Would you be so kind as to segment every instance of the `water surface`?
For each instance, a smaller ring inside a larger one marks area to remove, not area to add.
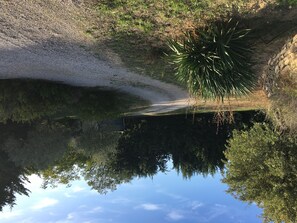
[[[257,216],[261,214],[261,210],[255,205],[240,202],[224,191],[229,187],[221,182],[225,159],[224,154],[226,141],[231,135],[233,129],[242,129],[244,125],[251,125],[252,121],[260,118],[255,111],[235,113],[233,123],[216,124],[213,113],[156,117],[124,117],[120,115],[131,106],[123,95],[109,91],[103,91],[99,89],[85,89],[53,84],[45,82],[15,81],[3,81],[0,99],[1,106],[0,143],[0,213],[1,222],[143,222],[261,222]]]

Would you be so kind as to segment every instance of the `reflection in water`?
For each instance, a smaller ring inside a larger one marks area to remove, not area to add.
[[[76,151],[71,153],[71,142],[83,128],[81,124],[95,121],[97,122],[109,118],[113,118],[126,111],[133,108],[136,104],[144,103],[129,96],[108,90],[100,90],[96,88],[84,88],[74,87],[43,81],[21,80],[0,80],[0,141],[1,153],[0,202],[0,210],[6,204],[10,205],[14,204],[16,194],[23,194],[28,195],[28,191],[23,185],[27,180],[26,176],[33,173],[37,173],[46,172],[52,166],[59,161],[61,168],[65,171],[65,176],[60,177],[62,183],[64,178],[68,180],[71,179],[71,171],[67,171],[66,167],[68,162],[68,166],[81,163],[84,167],[84,162],[88,159]],[[72,117],[65,120],[64,117]],[[75,159],[77,160],[66,160],[71,158]]]
[[[121,184],[139,177],[153,177],[159,172],[165,173],[169,170],[168,163],[172,162],[172,167],[186,179],[196,175],[213,175],[218,171],[225,171],[223,181],[229,185],[229,192],[244,201],[253,202],[264,208],[264,219],[279,222],[296,222],[297,193],[295,187],[297,183],[296,143],[296,137],[287,134],[274,132],[266,125],[257,124],[248,131],[235,131],[231,139],[233,129],[243,129],[243,126],[250,126],[255,113],[251,112],[235,113],[235,123],[217,126],[213,121],[213,114],[198,114],[193,118],[192,116],[136,117],[119,118],[112,121],[106,121],[114,118],[131,106],[131,100],[114,92],[57,85],[45,82],[19,81],[0,81],[1,88],[0,101],[0,166],[0,210],[7,205],[13,206],[17,194],[30,195],[24,185],[31,174],[39,174],[44,179],[43,187],[54,186],[59,183],[68,184],[77,179],[83,178],[91,188],[101,193],[115,190]],[[228,139],[228,148],[224,156],[225,144]]]
[[[15,204],[16,194],[21,194],[28,195],[29,191],[24,187],[24,183],[27,181],[27,177],[28,171],[27,171],[21,167],[17,167],[14,162],[10,161],[8,156],[7,155],[7,154],[2,151],[0,151],[0,211],[2,211],[2,208],[6,205],[10,205],[11,207]]]
[[[227,137],[231,129],[235,126],[227,125],[223,125],[218,128],[213,121],[213,115],[206,114],[202,115],[197,115],[193,124],[192,116],[186,119],[184,116],[169,117],[149,118],[145,120],[137,119],[133,119],[126,121],[127,125],[127,129],[122,136],[119,141],[115,157],[116,161],[114,165],[119,171],[122,170],[133,176],[152,176],[159,171],[165,171],[167,160],[172,159],[174,168],[183,174],[184,177],[190,177],[195,174],[202,174],[204,175],[213,174],[219,169],[223,168],[223,162],[222,164],[224,145]]]
[[[119,184],[130,181],[136,177],[154,176],[159,171],[165,172],[167,168],[166,164],[171,160],[174,168],[187,178],[196,174],[209,175],[223,168],[223,151],[226,140],[235,125],[226,124],[218,127],[213,121],[213,114],[196,115],[194,122],[192,117],[174,116],[148,118],[142,117],[120,119],[112,122],[83,121],[75,119],[41,119],[24,123],[19,123],[8,121],[4,124],[0,125],[2,154],[9,159],[8,163],[3,162],[3,165],[14,165],[18,173],[15,177],[19,178],[19,186],[24,182],[26,174],[36,173],[44,177],[44,187],[53,186],[59,183],[68,184],[72,181],[83,177],[89,185],[100,193],[105,193],[110,190],[115,190]],[[19,193],[28,194],[25,188],[11,187],[11,194]],[[242,121],[248,120],[252,113],[243,113],[235,116]],[[6,191],[8,187],[2,187],[1,191]],[[13,205],[13,198],[9,204]],[[7,167],[3,166],[3,170]]]
[[[228,161],[226,167],[225,177],[223,181],[229,185],[229,192],[241,200],[249,202],[254,202],[264,209],[263,217],[265,222],[297,222],[297,156],[297,136],[284,132],[280,133],[271,129],[270,125],[256,123],[251,129],[243,131],[237,131],[233,133],[233,138],[229,140],[229,144],[228,149],[225,154]]]
[[[0,80],[0,121],[3,122],[10,120],[18,122],[25,122],[47,117],[50,118],[54,118],[74,116],[84,120],[100,120],[108,118],[113,118],[124,112],[126,112],[138,103],[144,103],[138,99],[137,99],[127,95],[108,90],[104,90],[96,88],[88,88],[74,87],[66,85],[43,81],[23,80]]]

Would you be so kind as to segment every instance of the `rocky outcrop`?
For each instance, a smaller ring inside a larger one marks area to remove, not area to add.
[[[297,34],[296,34],[288,40],[281,50],[280,52],[275,55],[270,59],[266,68],[264,71],[262,76],[263,80],[263,88],[266,93],[268,97],[271,97],[279,87],[278,84],[277,80],[282,76],[288,76],[292,77],[292,75],[297,75]]]
[[[297,107],[296,91],[297,81],[297,35],[293,35],[286,43],[279,52],[270,59],[266,68],[263,73],[263,88],[267,95],[270,100],[271,104],[268,111],[268,115],[273,122],[276,128],[280,129],[282,131],[289,131],[293,133],[297,131],[297,115],[296,111]]]

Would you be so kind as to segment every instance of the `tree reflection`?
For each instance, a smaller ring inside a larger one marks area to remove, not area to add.
[[[0,212],[6,204],[12,207],[15,203],[16,198],[16,194],[27,195],[27,197],[30,191],[26,189],[24,184],[29,181],[28,180],[27,176],[28,172],[25,169],[21,167],[17,167],[14,163],[15,162],[10,161],[6,153],[0,150]]]
[[[75,87],[46,81],[34,80],[0,80],[0,122],[5,122],[9,120],[17,122],[31,122],[35,120],[46,118],[55,118],[71,116],[72,117],[76,117],[82,120],[101,120],[118,117],[121,113],[126,112],[132,107],[142,102],[134,98],[131,100],[132,96],[126,95],[126,94],[104,89]]]
[[[15,166],[15,169],[21,171],[16,175],[22,180],[18,182],[21,187],[27,174],[37,173],[44,178],[44,187],[53,186],[59,183],[70,184],[74,179],[84,178],[91,187],[100,193],[115,190],[119,184],[130,181],[136,177],[154,176],[158,171],[166,171],[168,161],[172,160],[174,169],[182,173],[183,177],[190,177],[195,174],[213,174],[217,170],[223,168],[223,157],[224,144],[233,126],[225,124],[219,127],[212,121],[213,116],[208,114],[196,116],[194,123],[192,117],[186,118],[182,116],[146,118],[128,118],[124,120],[126,124],[123,131],[119,131],[113,124],[105,126],[101,122],[91,121],[83,121],[72,119],[40,120],[27,123],[17,123],[9,121],[0,125],[1,149],[10,164]],[[24,187],[22,193],[27,193]]]
[[[17,193],[28,195],[28,192],[24,186],[28,175],[35,173],[43,177],[45,187],[58,185],[58,183],[69,184],[74,180],[84,178],[89,185],[100,193],[105,193],[116,189],[119,184],[128,182],[137,177],[151,177],[160,171],[164,172],[168,170],[168,164],[171,160],[174,168],[187,179],[197,174],[207,175],[212,174],[224,167],[224,145],[232,130],[238,126],[225,124],[218,127],[213,121],[213,114],[198,114],[195,118],[182,116],[151,117],[135,117],[120,119],[125,125],[119,126],[120,123],[101,121],[118,113],[126,106],[120,107],[127,102],[111,92],[98,92],[93,89],[84,90],[62,85],[55,85],[45,82],[0,81],[1,92],[0,97],[0,150],[1,154],[0,197],[0,207],[7,205],[13,205]],[[253,113],[242,113],[236,115],[240,124],[248,122]],[[109,98],[107,103],[105,97]]]
[[[223,152],[226,139],[231,130],[235,126],[227,125],[223,125],[218,128],[216,124],[212,122],[212,115],[201,115],[194,124],[191,118],[185,118],[184,116],[174,117],[142,118],[129,118],[125,120],[126,126],[125,131],[109,131],[98,129],[95,124],[80,130],[80,134],[71,139],[68,145],[68,149],[60,161],[54,163],[45,170],[41,172],[45,180],[45,187],[54,185],[58,183],[63,183],[68,184],[72,180],[82,177],[86,180],[91,187],[101,193],[116,189],[117,185],[131,180],[135,177],[142,177],[153,176],[159,171],[163,172],[167,171],[167,164],[171,159],[173,162],[173,168],[182,173],[184,177],[190,177],[196,174],[202,174],[204,175],[213,174],[218,170],[223,168],[223,161],[224,157]]]
[[[223,181],[229,185],[228,192],[232,194],[238,199],[249,202],[253,202],[264,209],[263,216],[264,222],[281,222],[292,223],[297,221],[297,158],[297,136],[291,135],[272,130],[267,124],[255,124],[251,129],[244,131],[235,131],[228,144],[228,149],[225,153],[228,160],[226,164],[226,170]]]
[[[193,123],[192,117],[186,118],[184,116],[176,117],[165,117],[153,118],[145,120],[132,120],[127,124],[128,128],[120,139],[115,156],[114,165],[119,171],[127,171],[133,176],[152,176],[159,171],[166,171],[166,165],[168,160],[172,159],[173,165],[176,170],[182,173],[183,177],[190,177],[196,174],[202,174],[204,175],[213,174],[219,169],[223,168],[223,157],[224,144],[232,126],[226,124],[218,127],[213,121],[213,115],[197,115],[195,123]]]
[[[2,150],[6,152],[12,161],[18,166],[40,170],[46,169],[49,165],[56,161],[60,159],[66,151],[71,135],[71,131],[67,128],[62,123],[56,122],[52,122],[45,121],[41,122],[27,124],[23,124],[9,123],[5,125],[0,126],[0,132],[6,133],[3,138]],[[10,129],[10,132],[7,131]]]

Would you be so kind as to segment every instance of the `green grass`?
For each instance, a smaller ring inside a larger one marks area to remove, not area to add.
[[[164,57],[164,53],[168,53],[169,49],[166,45],[168,39],[174,39],[179,37],[186,32],[205,25],[206,21],[215,20],[222,17],[235,15],[239,17],[248,13],[254,13],[257,8],[257,0],[187,0],[183,1],[169,0],[149,0],[145,1],[137,0],[92,0],[94,9],[97,16],[97,23],[93,23],[92,28],[88,27],[86,33],[92,35],[97,38],[99,47],[101,53],[104,48],[111,49],[119,56],[126,67],[140,74],[145,74],[152,77],[166,81],[180,84],[173,76],[173,68]],[[271,7],[283,4],[284,0],[267,0],[266,3]],[[297,0],[287,0],[291,3]]]
[[[116,0],[112,1],[104,0],[98,0],[95,5],[95,9],[98,16],[98,27],[94,26],[93,29],[86,31],[97,37],[99,44],[114,50],[120,57],[125,65],[132,70],[138,73],[148,75],[168,82],[179,83],[174,77],[173,73],[173,68],[164,57],[164,53],[168,53],[169,49],[166,44],[168,39],[179,37],[185,32],[198,26],[202,26],[205,22],[236,11],[244,12],[248,11],[247,4],[254,1],[232,0],[206,0],[202,1],[192,0],[183,1],[169,0],[158,1],[154,0],[143,1],[139,0]]]

